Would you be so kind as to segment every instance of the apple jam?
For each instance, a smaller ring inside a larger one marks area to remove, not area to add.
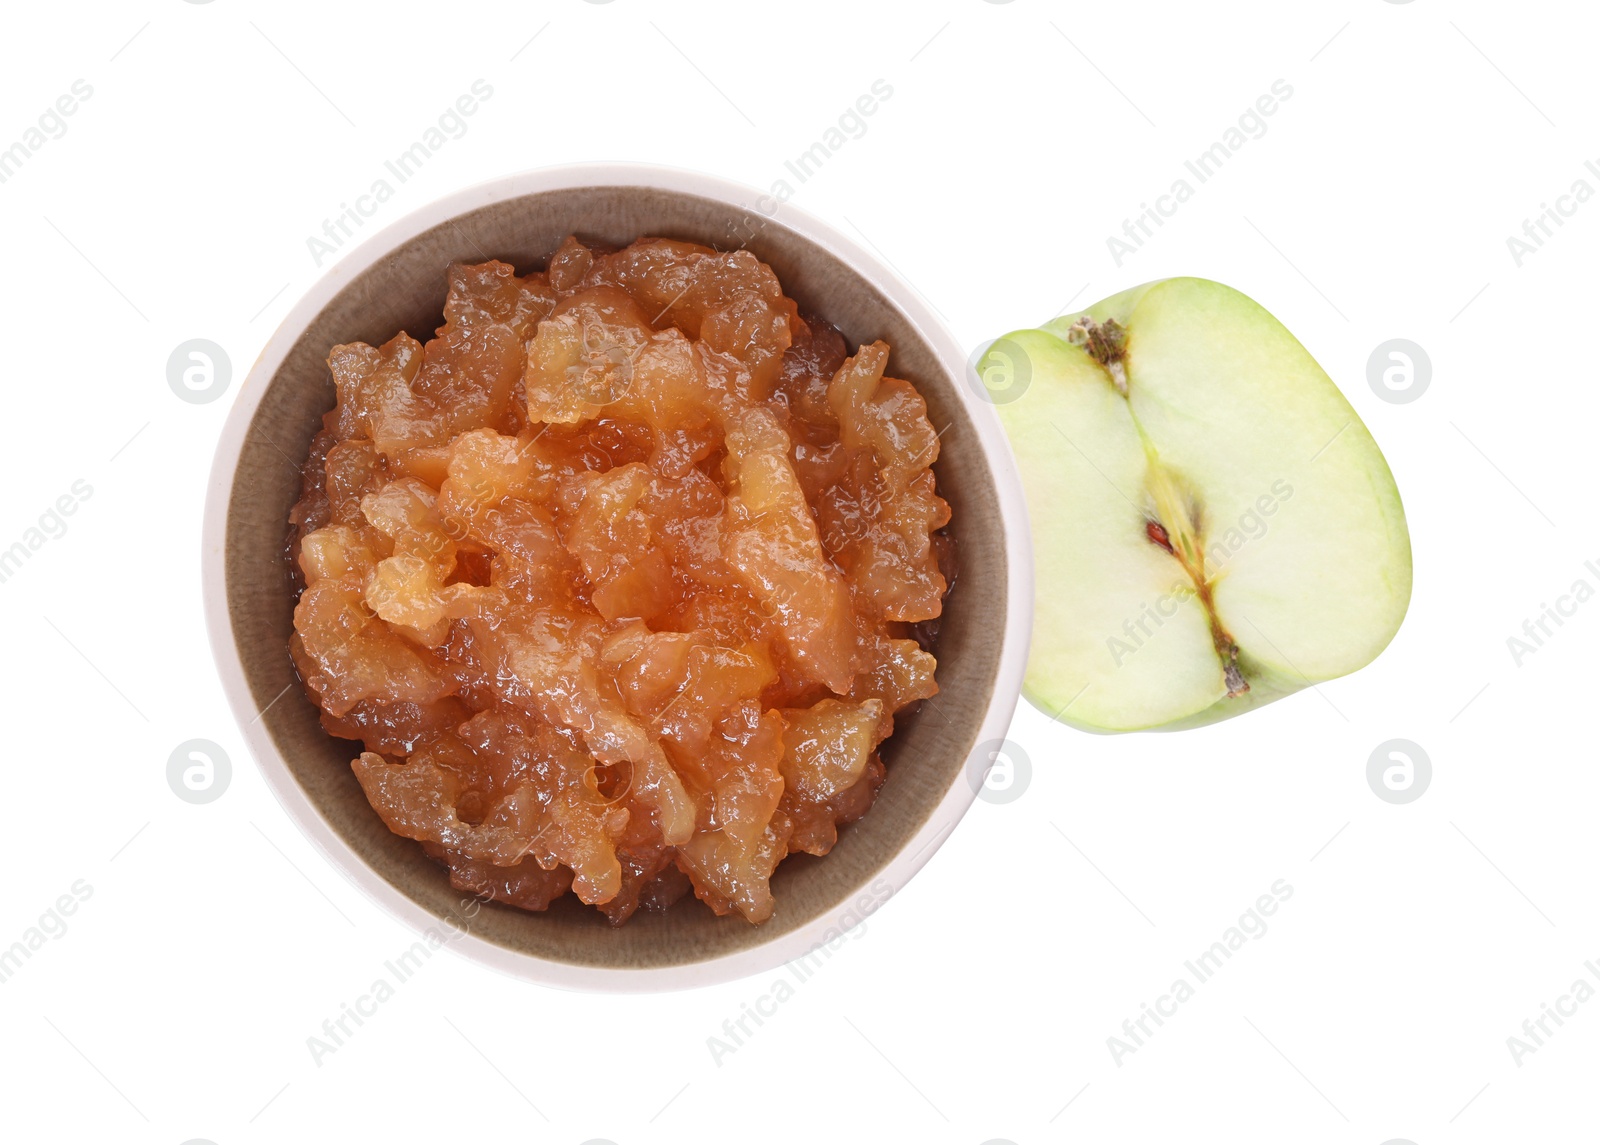
[[[649,238],[612,252],[568,238],[542,271],[520,276],[505,262],[451,266],[443,324],[425,345],[403,331],[382,345],[337,345],[327,358],[338,398],[310,449],[289,542],[298,592],[290,654],[328,732],[363,745],[352,769],[382,821],[447,866],[456,888],[536,911],[569,891],[619,925],[640,909],[664,909],[691,890],[715,912],[763,922],[774,910],[768,878],[789,853],[827,854],[841,827],[867,813],[886,775],[878,750],[904,709],[937,693],[931,645],[950,578],[949,510],[930,470],[940,445],[915,386],[884,374],[889,348],[877,341],[849,356],[839,331],[801,315],[770,269],[750,253]]]

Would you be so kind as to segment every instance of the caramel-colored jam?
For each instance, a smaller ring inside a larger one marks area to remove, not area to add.
[[[353,771],[383,822],[447,865],[456,888],[538,911],[569,890],[619,925],[641,907],[663,909],[691,890],[715,911],[761,922],[774,910],[768,878],[788,853],[827,854],[841,826],[866,814],[886,774],[878,752],[901,710],[936,693],[931,639],[949,582],[948,510],[930,469],[940,445],[915,387],[883,374],[889,348],[877,341],[849,357],[836,329],[801,317],[770,269],[751,254],[648,238],[611,253],[568,238],[542,271],[519,277],[505,262],[452,266],[443,325],[425,345],[402,331],[383,345],[337,345],[328,360],[338,395],[304,467],[302,497],[292,512],[291,554],[302,580],[290,652],[329,733],[363,743]]]

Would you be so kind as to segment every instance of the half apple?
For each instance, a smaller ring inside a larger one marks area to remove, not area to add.
[[[1087,310],[995,341],[978,364],[978,377],[1006,424],[1025,484],[1036,553],[1035,626],[1024,694],[1048,715],[1087,730],[1109,732],[1188,727],[1220,720],[1363,667],[1388,645],[1406,612],[1411,590],[1410,544],[1399,492],[1379,448],[1356,413],[1306,349],[1268,311],[1230,287],[1201,279],[1176,277],[1133,288]]]

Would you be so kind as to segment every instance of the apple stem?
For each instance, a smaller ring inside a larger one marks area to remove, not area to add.
[[[1083,347],[1089,356],[1104,367],[1121,396],[1128,397],[1128,380],[1123,362],[1127,345],[1127,329],[1114,319],[1108,319],[1103,323],[1096,322],[1091,316],[1083,315],[1076,320],[1066,333],[1069,343]]]

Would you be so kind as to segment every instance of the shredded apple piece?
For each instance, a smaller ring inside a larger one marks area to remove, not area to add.
[[[884,375],[889,348],[877,341],[850,357],[837,330],[801,316],[771,270],[752,255],[648,238],[609,254],[569,237],[542,271],[521,276],[501,261],[450,267],[444,324],[425,345],[402,331],[382,346],[337,345],[328,356],[338,400],[311,446],[289,546],[299,588],[290,654],[328,732],[363,744],[352,769],[382,821],[448,867],[454,888],[534,911],[569,892],[619,926],[639,910],[663,910],[690,891],[714,911],[761,923],[775,909],[769,879],[788,853],[827,854],[843,826],[867,813],[886,774],[879,750],[900,712],[937,692],[929,643],[949,585],[948,507],[934,489],[938,438],[913,385]]]

